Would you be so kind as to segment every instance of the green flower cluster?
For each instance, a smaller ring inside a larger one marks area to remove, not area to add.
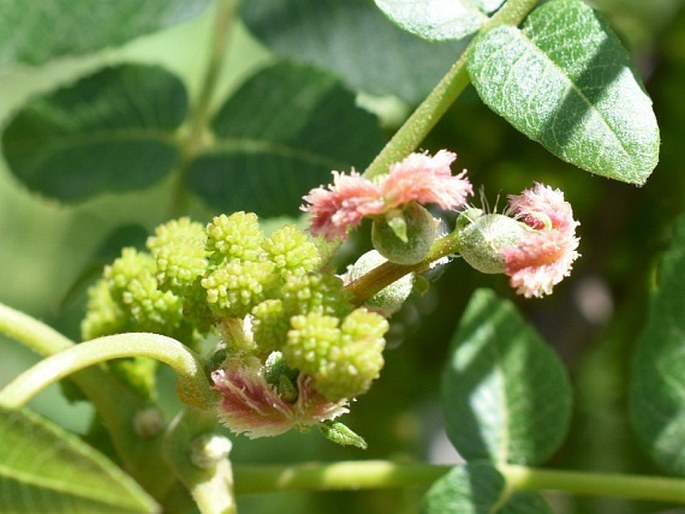
[[[240,355],[265,361],[275,352],[281,352],[286,368],[312,376],[316,390],[329,400],[335,401],[356,396],[365,392],[382,367],[383,336],[389,326],[381,315],[353,307],[340,279],[328,269],[322,253],[311,238],[294,226],[284,226],[267,237],[262,231],[257,216],[251,212],[216,216],[206,227],[187,218],[171,221],[157,228],[146,244],[148,252],[126,248],[118,259],[106,267],[102,278],[90,289],[87,314],[82,324],[83,339],[127,331],[148,331],[169,335],[191,346],[200,338],[216,330],[222,335],[230,359]]]

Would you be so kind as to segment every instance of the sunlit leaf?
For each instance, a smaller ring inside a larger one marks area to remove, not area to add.
[[[303,66],[283,63],[263,70],[249,79],[220,109],[212,123],[216,140],[212,148],[195,159],[190,165],[187,178],[191,188],[216,208],[229,212],[244,209],[266,216],[297,214],[302,197],[310,188],[332,181],[331,170],[348,171],[352,166],[363,169],[383,145],[383,138],[375,117],[355,106],[354,96],[340,86],[334,76]]]
[[[377,95],[395,95],[413,103],[420,102],[464,50],[466,42],[431,43],[411,35],[395,26],[368,0],[251,0],[242,4],[243,17],[249,29],[278,55],[332,71],[351,89]]]
[[[633,423],[643,443],[655,460],[668,469],[685,476],[685,387],[685,293],[685,273],[685,217],[681,217],[677,222],[671,246],[662,259],[659,269],[658,284],[651,299],[647,324],[637,346],[633,361],[630,402]]]
[[[460,39],[476,32],[488,18],[487,13],[497,9],[502,2],[498,0],[493,1],[463,0],[375,0],[376,5],[393,21],[399,26],[411,33],[428,40],[441,40]]]
[[[82,54],[110,46],[119,45],[138,36],[184,21],[200,13],[208,5],[208,0],[119,0],[113,1],[91,0],[44,0],[32,1],[0,0],[0,64],[17,61],[33,64],[40,64],[54,57],[72,54]]]
[[[473,295],[453,339],[448,362],[444,372],[442,398],[448,436],[461,455],[468,460],[485,459],[496,462],[536,464],[544,461],[555,451],[566,436],[571,412],[571,391],[565,369],[554,353],[528,324],[524,321],[510,302],[498,298],[491,290],[478,290]]]
[[[533,12],[527,19],[521,30],[511,26],[498,26],[478,37],[469,56],[468,67],[474,86],[485,103],[519,130],[562,159],[588,171],[614,179],[637,184],[643,184],[658,162],[659,146],[659,131],[650,100],[627,53],[616,36],[598,14],[580,0],[552,0]]]
[[[186,90],[178,78],[159,67],[136,65],[123,65],[102,70],[72,85],[32,100],[22,108],[10,122],[2,138],[4,154],[11,170],[19,180],[34,191],[66,201],[81,199],[106,191],[125,191],[151,185],[170,171],[178,161],[179,151],[173,134],[186,116],[188,104]]]
[[[455,467],[447,474],[434,483],[425,496],[422,505],[421,514],[551,514],[552,512],[542,498],[535,493],[517,492],[510,496],[510,492],[506,490],[504,478],[495,468],[486,464],[470,464]]]
[[[126,514],[159,512],[156,503],[129,477],[105,457],[62,428],[25,410],[17,410],[0,407],[0,511],[4,513],[52,513],[67,512],[71,514]]]

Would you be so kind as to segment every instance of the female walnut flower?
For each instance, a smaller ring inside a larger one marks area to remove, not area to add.
[[[469,209],[460,216],[458,226],[462,257],[472,266],[485,273],[504,273],[510,276],[510,285],[527,298],[551,294],[553,287],[570,274],[572,264],[578,257],[577,249],[579,241],[575,234],[575,230],[579,223],[574,220],[571,205],[564,200],[563,192],[535,182],[533,188],[524,190],[520,195],[509,196],[509,206],[505,214],[484,214],[478,209]]]
[[[306,429],[337,417],[348,412],[346,399],[329,401],[313,388],[313,378],[302,374],[296,379],[297,397],[295,401],[288,401],[278,387],[267,380],[265,367],[255,358],[232,358],[223,367],[213,372],[211,377],[215,387],[221,396],[217,411],[219,420],[237,434],[244,434],[250,438],[270,437],[282,434],[293,428]]]
[[[563,191],[536,183],[532,189],[524,190],[521,195],[509,197],[510,213],[534,230],[525,234],[517,245],[502,250],[505,261],[505,272],[510,278],[510,283],[518,294],[522,294],[527,298],[551,294],[553,286],[570,274],[572,264],[579,256],[577,251],[579,240],[575,235],[576,228],[579,224],[573,217],[571,205],[564,200]]]
[[[412,202],[423,204],[435,204],[444,209],[454,209],[463,205],[468,195],[472,194],[472,187],[465,175],[465,171],[455,176],[451,174],[450,166],[456,158],[456,154],[445,150],[441,150],[432,157],[424,153],[413,153],[400,162],[391,165],[388,174],[376,180],[369,180],[353,171],[348,175],[333,171],[333,184],[312,189],[304,198],[306,204],[302,206],[302,210],[312,215],[311,230],[314,235],[322,235],[331,240],[345,237],[349,229],[358,226],[364,217],[383,215]]]

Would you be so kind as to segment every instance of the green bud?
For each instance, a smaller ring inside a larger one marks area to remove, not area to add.
[[[418,263],[427,256],[437,235],[436,221],[427,209],[417,203],[413,202],[408,204],[401,210],[395,209],[389,212],[385,216],[374,219],[372,226],[372,242],[376,250],[389,260],[398,264],[409,265]]]
[[[354,446],[361,449],[367,449],[368,446],[366,442],[363,438],[341,422],[331,421],[320,423],[319,427],[324,437],[334,443],[345,446]]]
[[[234,213],[229,216],[223,214],[214,218],[206,227],[207,240],[206,249],[210,256],[210,261],[220,265],[224,260],[237,259],[244,261],[258,261],[262,259],[265,253],[262,247],[264,236],[259,225],[258,217],[253,213],[246,213],[241,211]]]
[[[156,263],[157,273],[157,279],[163,290],[168,289],[177,294],[185,295],[187,291],[198,285],[198,277],[203,275],[207,267],[207,261],[205,257],[205,248],[206,238],[204,227],[199,223],[193,222],[188,218],[184,217],[177,220],[173,220],[159,226],[155,230],[155,235],[147,239],[146,245]]]
[[[383,289],[374,295],[365,302],[365,306],[387,317],[399,310],[412,291],[414,279],[413,274],[408,274]],[[350,281],[354,281],[387,261],[377,250],[372,250],[362,255],[350,268],[348,277]]]
[[[136,412],[133,419],[133,424],[134,432],[142,439],[150,439],[159,435],[164,430],[165,426],[163,415],[160,409],[156,407],[147,407]]]
[[[193,440],[190,445],[190,460],[197,468],[209,470],[214,469],[216,465],[227,457],[232,448],[232,443],[227,437],[216,434],[211,434],[207,433],[200,436]]]
[[[516,245],[527,230],[524,224],[501,214],[483,214],[477,215],[476,210],[472,209],[462,213],[457,221],[457,227],[464,227],[459,230],[460,254],[468,264],[482,273],[495,274],[504,272],[504,260],[501,254],[501,248]]]
[[[321,258],[318,249],[314,243],[303,231],[292,225],[286,225],[274,233],[264,241],[263,247],[279,272],[284,275],[295,274],[302,275],[317,270],[321,264]]]
[[[252,308],[265,299],[267,293],[276,278],[274,264],[268,261],[257,262],[245,261],[235,258],[211,269],[202,280],[201,285],[206,291],[207,302],[211,310],[219,317],[242,317],[249,313]]]

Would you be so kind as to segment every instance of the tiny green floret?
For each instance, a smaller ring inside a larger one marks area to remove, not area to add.
[[[292,225],[286,225],[275,232],[265,240],[263,245],[271,260],[282,275],[296,274],[301,275],[316,271],[321,265],[322,259],[318,249],[314,243],[303,231]]]
[[[284,359],[289,366],[297,368],[313,377],[316,390],[332,401],[355,397],[366,392],[374,379],[378,377],[384,363],[382,353],[385,346],[384,335],[389,327],[387,320],[378,314],[359,307],[342,320],[335,317],[311,313],[305,316],[296,316],[291,319],[292,328],[288,333],[287,342],[283,350]]]
[[[148,238],[146,245],[155,261],[157,269],[157,278],[161,288],[179,294],[185,293],[196,285],[198,277],[204,275],[208,265],[205,248],[207,239],[204,226],[185,217],[177,220],[173,220],[159,226],[155,230],[155,235]]]
[[[224,214],[215,217],[206,227],[207,242],[206,249],[211,261],[220,263],[228,259],[237,259],[254,262],[260,260],[265,256],[262,247],[264,236],[260,228],[257,215],[253,213],[247,213],[240,211],[228,216]]]

